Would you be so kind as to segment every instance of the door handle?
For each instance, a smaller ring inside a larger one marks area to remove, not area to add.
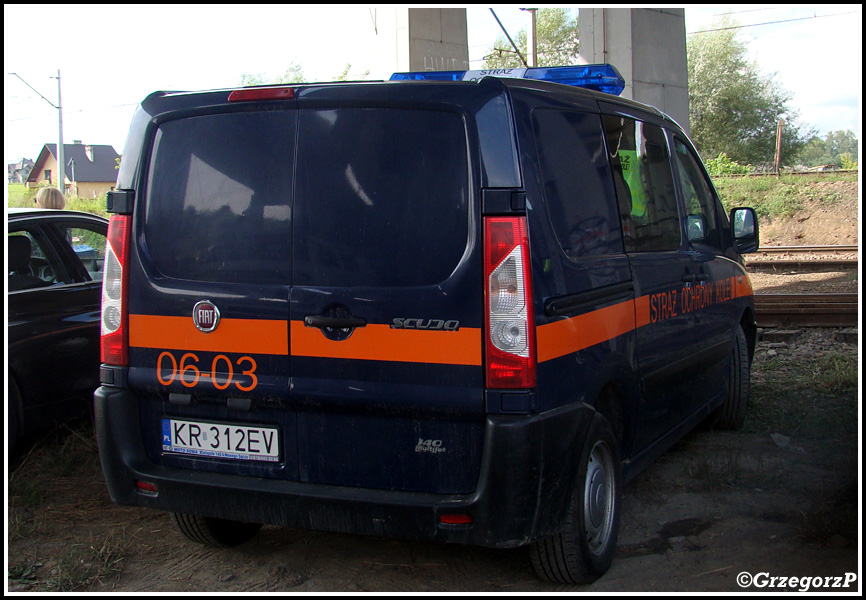
[[[304,317],[304,326],[324,329],[352,329],[366,326],[366,320],[361,318],[349,317],[331,317],[316,315],[309,315]]]

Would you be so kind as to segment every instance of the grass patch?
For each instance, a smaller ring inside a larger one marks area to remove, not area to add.
[[[7,183],[7,207],[24,207],[33,205],[33,198],[35,195],[35,190],[27,190],[23,184],[19,183]]]
[[[93,487],[97,483],[100,466],[92,423],[84,421],[75,424],[61,426],[36,441],[11,465],[8,483],[8,548],[13,542],[26,544],[26,552],[9,552],[16,560],[10,560],[7,574],[10,584],[20,591],[55,592],[99,590],[101,584],[120,574],[125,553],[131,544],[126,531],[111,529],[97,536],[87,526],[87,521],[93,518],[103,500],[94,498]]]
[[[843,394],[856,391],[858,382],[858,368],[856,362],[846,357],[835,354],[818,357],[815,365],[816,377],[813,381],[817,390],[824,390],[838,394]]]
[[[821,175],[784,175],[780,177],[769,176],[759,177],[716,177],[714,183],[727,213],[734,207],[743,206],[754,208],[759,217],[777,219],[790,218],[797,215],[804,208],[804,204],[808,199],[832,204],[839,202],[843,196],[832,190],[818,184],[842,181],[857,181],[857,173],[844,173]]]
[[[44,530],[42,515],[44,507],[57,497],[58,487],[66,480],[85,468],[93,469],[98,463],[92,426],[89,422],[75,426],[62,425],[34,443],[26,453],[17,460],[15,464],[11,464],[7,488],[8,494],[8,531],[10,539],[25,539]]]
[[[735,487],[742,474],[743,469],[742,460],[742,449],[738,446],[730,446],[723,451],[708,453],[704,452],[698,453],[697,458],[688,465],[687,472],[690,477],[701,482],[708,492],[712,492]]]
[[[61,556],[53,570],[52,575],[45,583],[46,591],[56,591],[63,592],[87,589],[94,584],[114,576],[119,576],[122,569],[123,556],[130,543],[122,536],[118,539],[114,534],[98,541],[91,540],[90,544],[73,545],[70,549]]]
[[[813,439],[832,439],[836,436],[857,434],[857,397],[858,371],[856,358],[834,353],[828,353],[794,360],[780,356],[769,358],[760,356],[753,365],[750,402],[744,427],[746,431],[765,433],[780,433],[787,436],[795,435]]]
[[[99,215],[107,218],[108,214],[106,208],[106,196],[104,195],[95,198],[86,198],[75,196],[67,197],[66,205],[65,209],[80,211]],[[7,189],[7,208],[35,208],[34,200],[37,190],[35,189],[26,189],[24,184],[17,184],[9,183]]]

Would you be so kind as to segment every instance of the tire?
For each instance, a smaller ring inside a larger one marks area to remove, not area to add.
[[[606,572],[611,564],[616,547],[620,517],[621,483],[621,466],[617,444],[610,425],[604,417],[596,415],[589,429],[580,459],[580,463],[569,508],[561,532],[549,538],[536,541],[530,551],[533,567],[539,577],[550,582],[569,584],[584,584],[593,582]]]
[[[726,380],[726,395],[724,403],[713,414],[713,427],[720,429],[732,430],[740,428],[744,424],[750,389],[750,364],[747,340],[742,326],[738,325],[732,347],[729,370]]]
[[[20,393],[16,384],[10,374],[8,382],[7,409],[7,456],[12,456],[21,434],[21,402]]]
[[[172,519],[176,526],[185,537],[194,542],[210,546],[229,547],[238,545],[252,538],[261,529],[262,524],[220,519],[182,513],[172,513]]]

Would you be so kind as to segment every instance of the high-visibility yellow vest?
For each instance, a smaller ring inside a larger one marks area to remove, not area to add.
[[[637,152],[628,150],[619,150],[618,153],[623,176],[630,190],[632,207],[631,215],[635,217],[644,217],[646,214],[646,199],[644,187],[640,174],[640,160]]]

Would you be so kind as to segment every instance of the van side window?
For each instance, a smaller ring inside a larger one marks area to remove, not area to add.
[[[532,112],[536,144],[547,207],[554,230],[565,254],[574,259],[590,254],[603,254],[622,251],[620,228],[616,207],[605,199],[612,197],[613,193],[608,166],[604,157],[604,143],[600,134],[600,124],[597,115],[550,109],[539,109]]]
[[[719,248],[721,246],[718,222],[718,214],[715,197],[709,184],[699,165],[699,161],[688,147],[682,140],[675,138],[674,147],[679,183],[684,197],[684,204],[687,212],[686,223],[687,235],[690,242]]]
[[[624,244],[627,252],[676,250],[680,247],[681,231],[672,176],[663,131],[658,127],[625,117],[605,115],[603,119],[608,155],[612,168],[624,234]]]

